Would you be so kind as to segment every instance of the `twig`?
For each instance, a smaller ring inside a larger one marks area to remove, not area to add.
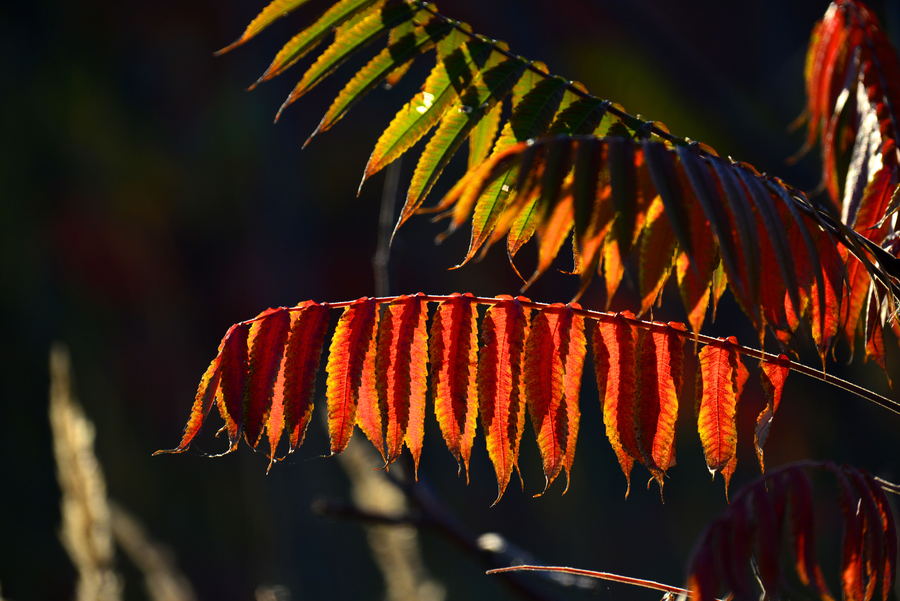
[[[496,575],[524,571],[563,573],[622,583],[672,594],[689,595],[690,590],[649,580],[619,575],[614,573],[596,571],[576,568],[555,566],[522,565],[497,568],[488,570],[484,573],[491,575]]]

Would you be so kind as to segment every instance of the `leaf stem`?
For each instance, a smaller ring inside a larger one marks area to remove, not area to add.
[[[783,355],[777,355],[758,349],[734,343],[734,348],[741,354],[764,362],[781,364],[796,372],[846,391],[883,408],[900,416],[900,403],[894,400],[859,385],[805,364],[793,361]],[[703,345],[722,344],[723,339],[688,331],[662,322],[649,321],[625,314],[584,309],[576,305],[569,306],[578,315],[601,322],[608,322],[615,319],[624,320],[634,327],[650,331],[663,331]],[[553,304],[534,301],[518,296],[517,301],[527,308],[546,311]],[[493,305],[507,301],[511,298],[471,296],[471,301],[480,305]],[[423,294],[419,297],[426,302],[442,302],[457,297],[453,295],[427,295]],[[346,308],[361,299],[347,301],[333,302],[320,303],[332,309]],[[402,297],[398,295],[375,297],[367,299],[380,304],[388,304]],[[304,309],[303,305],[295,307],[281,307],[288,311],[299,311]],[[256,317],[240,323],[248,325],[265,317]]]

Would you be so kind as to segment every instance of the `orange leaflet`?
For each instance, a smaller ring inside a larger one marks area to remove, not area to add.
[[[518,452],[523,428],[525,404],[522,395],[522,363],[527,321],[526,311],[519,301],[507,295],[500,295],[501,301],[487,309],[482,326],[483,345],[480,354],[477,377],[481,418],[485,434],[487,449],[496,473],[498,484],[498,495],[495,503],[501,498],[509,482],[513,469],[517,469]]]
[[[736,413],[737,403],[747,375],[736,348],[736,341],[732,336],[716,344],[707,345],[699,352],[699,384],[702,389],[698,413],[698,429],[708,469],[714,476],[717,471],[723,474],[727,493],[728,483],[736,465],[737,432],[736,427]]]
[[[678,412],[678,397],[682,380],[683,356],[683,343],[680,337],[668,331],[642,331],[639,337],[639,352],[635,406],[634,410],[637,446],[642,460],[662,490],[665,472],[675,461],[674,450],[675,428]]]
[[[356,414],[358,396],[364,359],[374,324],[376,305],[375,300],[368,298],[362,298],[345,308],[339,320],[331,341],[327,366],[326,395],[328,423],[332,454],[338,453],[345,449],[351,436]]]
[[[259,442],[272,405],[274,384],[281,364],[291,319],[286,309],[269,309],[257,316],[258,321],[253,322],[248,336],[249,358],[249,380],[244,392],[243,423],[245,439],[250,446],[255,448]]]
[[[478,362],[477,311],[471,293],[455,296],[439,304],[433,319],[430,335],[430,362],[435,414],[448,449],[456,460],[466,471],[467,480],[472,447],[475,434],[478,409],[476,375]]]
[[[625,496],[628,496],[630,489],[630,474],[636,457],[640,457],[635,435],[634,409],[636,386],[635,359],[635,334],[630,324],[624,319],[617,316],[608,321],[599,321],[593,335],[593,349],[597,382],[602,404],[606,433],[626,478],[627,486]],[[633,316],[626,312],[623,316]]]
[[[230,450],[234,450],[239,442],[241,425],[240,421],[243,413],[242,402],[247,374],[247,343],[250,327],[248,323],[236,324],[228,337],[221,355],[221,374],[219,393],[217,397],[219,412],[226,424],[226,429],[229,438]]]
[[[400,455],[410,425],[414,428],[411,438],[413,444],[409,445],[417,465],[421,444],[424,414],[426,367],[426,344],[425,321],[427,317],[427,307],[418,297],[402,296],[387,306],[378,328],[378,348],[375,362],[377,382],[382,386],[386,411],[385,455],[388,463],[395,461]]]
[[[778,356],[778,361],[765,361],[761,363],[761,381],[767,406],[757,415],[754,438],[754,444],[761,471],[765,473],[764,453],[763,448],[768,437],[772,422],[780,404],[785,382],[789,372],[789,358],[784,354]]]
[[[524,371],[527,406],[542,457],[545,480],[544,492],[564,468],[568,474],[574,454],[574,449],[580,415],[578,408],[578,396],[585,352],[584,318],[574,313],[572,307],[560,304],[555,304],[537,314],[532,322],[526,348]]]
[[[664,206],[661,198],[657,197],[650,206],[646,219],[647,224],[642,233],[640,240],[639,263],[639,289],[641,297],[641,314],[646,313],[652,306],[661,292],[669,276],[673,261],[673,255],[675,248],[675,237],[672,227],[664,210]]]
[[[582,316],[573,313],[567,348],[563,348],[563,400],[566,412],[567,430],[564,464],[567,479],[564,494],[568,489],[571,471],[574,459],[575,449],[580,421],[580,393],[586,350],[585,322]],[[581,309],[577,303],[570,303],[569,307],[573,309]]]
[[[290,449],[294,450],[302,443],[312,414],[315,383],[328,323],[328,306],[310,301],[301,305],[302,309],[292,316],[291,327],[279,377],[276,382],[273,407],[279,399],[283,407],[284,419],[284,426],[290,438]]]
[[[358,396],[356,423],[379,453],[386,465],[384,420],[382,416],[387,414],[385,384],[383,379],[379,379],[376,373],[376,359],[378,355],[378,331],[382,325],[380,321],[378,327],[373,327],[363,361],[363,367]]]
[[[676,271],[679,288],[691,330],[699,332],[705,320],[710,298],[710,287],[712,276],[717,260],[715,240],[708,221],[682,169],[679,169],[679,180],[687,197],[686,207],[688,215],[692,253],[689,257],[682,249],[676,260]]]

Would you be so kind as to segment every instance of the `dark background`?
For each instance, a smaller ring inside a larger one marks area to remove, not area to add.
[[[112,497],[138,515],[154,537],[170,546],[201,599],[248,599],[260,584],[284,584],[295,599],[381,599],[383,587],[358,524],[316,518],[308,508],[315,497],[347,498],[346,479],[336,461],[319,458],[328,444],[320,424],[314,422],[306,446],[265,476],[265,458],[246,449],[215,461],[200,455],[221,448],[210,426],[188,455],[151,457],[151,451],[176,444],[198,380],[228,326],[263,309],[307,299],[344,300],[374,293],[371,263],[383,176],[374,177],[357,199],[355,189],[373,141],[424,77],[425,60],[392,91],[376,90],[336,128],[301,153],[300,145],[352,70],[351,66],[291,109],[276,127],[270,119],[298,75],[296,70],[248,95],[244,91],[290,34],[314,12],[307,10],[282,21],[244,48],[216,60],[211,52],[235,38],[263,4],[249,0],[134,3],[129,2],[8,2],[0,12],[0,132],[0,299],[4,328],[1,426],[0,577],[4,595],[15,600],[71,599],[76,574],[58,541],[59,504],[47,418],[47,351],[52,340],[66,341],[72,351],[79,397],[98,429],[97,448]],[[648,118],[811,190],[819,181],[816,152],[790,168],[784,161],[801,146],[803,134],[786,130],[804,106],[802,71],[808,34],[827,6],[824,1],[612,0],[459,0],[440,7],[531,58]],[[422,473],[439,498],[475,531],[498,531],[545,563],[575,565],[679,584],[694,540],[707,520],[724,508],[721,481],[709,482],[688,406],[679,427],[679,465],[671,470],[664,505],[636,469],[632,498],[623,503],[624,481],[604,436],[594,387],[586,377],[582,429],[571,489],[531,500],[543,481],[530,431],[522,445],[526,494],[513,485],[501,503],[489,509],[496,489],[480,435],[476,442],[473,483],[465,487],[429,415]],[[849,461],[896,479],[896,418],[849,395],[794,375],[770,440],[770,465],[802,457]],[[519,287],[499,248],[483,263],[447,272],[463,256],[465,232],[436,248],[430,240],[442,229],[421,217],[400,231],[391,256],[395,291],[511,293]],[[428,566],[454,599],[507,599],[508,591],[445,541],[426,532],[423,541]],[[652,593],[603,584],[590,591],[542,587],[559,598],[654,598]],[[528,295],[539,301],[566,301],[577,288],[574,278],[550,273]],[[726,305],[709,332],[754,341],[745,321]],[[897,40],[900,1],[871,2]],[[856,365],[838,372],[883,391],[884,381],[874,370]],[[756,476],[751,447],[745,444],[735,486]],[[755,381],[740,416],[747,426],[759,409]],[[129,599],[142,599],[143,591],[133,578],[125,589]],[[407,178],[416,153],[403,162]],[[593,289],[582,302],[592,307]]]

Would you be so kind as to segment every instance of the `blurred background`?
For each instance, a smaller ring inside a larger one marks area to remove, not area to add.
[[[198,599],[384,599],[385,582],[359,521],[321,517],[310,509],[315,500],[351,501],[347,474],[336,460],[319,458],[328,449],[323,427],[314,421],[304,447],[266,474],[266,458],[247,449],[214,460],[203,455],[224,449],[212,423],[186,455],[151,457],[152,451],[176,445],[198,381],[227,326],[267,308],[307,299],[342,300],[373,294],[372,264],[383,176],[376,176],[356,197],[356,186],[376,137],[424,78],[424,60],[392,90],[376,90],[337,127],[301,152],[300,146],[353,68],[353,64],[290,109],[276,127],[271,118],[297,77],[296,69],[250,94],[243,92],[293,31],[327,3],[319,0],[236,52],[214,59],[211,53],[234,39],[264,4],[258,0],[132,2],[7,2],[0,12],[2,158],[0,168],[0,301],[4,330],[0,447],[3,453],[0,510],[0,581],[3,597],[16,600],[73,599],[77,573],[59,538],[60,500],[48,415],[48,352],[58,340],[71,349],[74,388],[96,431],[95,447],[109,497],[135,517],[153,539],[167,548]],[[440,8],[529,57],[644,116],[809,190],[817,186],[819,162],[815,151],[791,167],[784,162],[802,145],[803,134],[786,130],[804,106],[802,66],[810,29],[828,5],[821,0],[723,2],[643,0],[457,0]],[[568,494],[557,484],[543,498],[531,498],[544,484],[531,433],[521,445],[525,492],[516,485],[492,508],[496,485],[479,434],[470,485],[465,486],[429,415],[420,485],[473,534],[495,532],[539,562],[597,569],[679,584],[694,541],[707,521],[725,507],[721,481],[709,482],[688,402],[679,425],[678,466],[671,470],[664,505],[636,471],[631,498],[623,502],[624,480],[604,435],[594,384],[586,376],[579,449]],[[895,480],[897,418],[835,389],[793,375],[767,450],[770,466],[799,458],[846,460]],[[419,217],[400,231],[391,253],[393,291],[514,293],[520,285],[498,248],[483,261],[452,272],[468,241],[464,231],[437,247],[431,241],[443,228]],[[518,594],[484,573],[479,559],[432,530],[420,531],[422,561],[446,599],[516,599]],[[652,599],[655,593],[602,583],[566,588],[534,576],[525,583],[549,599]],[[549,273],[528,294],[537,301],[567,301],[578,287],[574,277]],[[726,300],[709,333],[755,340],[746,322]],[[138,568],[121,552],[116,560],[126,599],[147,599]],[[875,369],[842,361],[832,370],[884,392],[885,380]],[[900,1],[874,0],[870,3],[897,42],[900,31]],[[753,380],[739,416],[747,428],[760,408],[759,385]],[[757,476],[751,444],[745,444],[734,488]],[[595,307],[600,285],[594,284],[581,303]],[[406,157],[401,181],[407,182],[416,154]],[[675,308],[656,317],[682,319]],[[616,302],[630,305],[628,290]]]

